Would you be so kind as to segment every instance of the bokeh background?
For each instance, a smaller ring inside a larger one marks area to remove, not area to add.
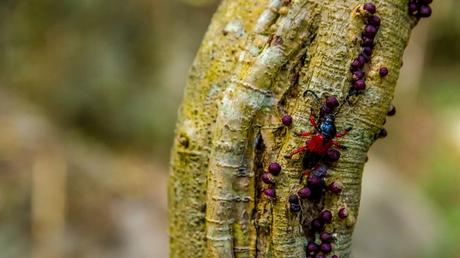
[[[166,183],[168,170],[168,160],[178,106],[181,99],[187,72],[218,1],[212,0],[1,0],[0,8],[0,258],[130,258],[167,257]],[[388,119],[389,136],[373,145],[365,170],[362,205],[354,243],[355,258],[460,257],[460,15],[460,1],[444,0],[433,3],[433,18],[422,20],[415,30],[404,58],[404,64],[396,93],[397,116]]]

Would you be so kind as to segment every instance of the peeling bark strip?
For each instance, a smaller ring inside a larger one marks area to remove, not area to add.
[[[303,187],[301,158],[285,159],[293,150],[305,142],[294,133],[311,129],[307,123],[310,110],[318,112],[318,105],[310,95],[304,94],[308,89],[321,97],[334,95],[344,102],[352,84],[350,64],[360,51],[359,42],[364,25],[363,2],[354,0],[224,0],[214,17],[191,69],[177,124],[175,141],[172,152],[169,187],[170,251],[172,257],[305,257],[304,244],[314,236],[301,229],[324,208],[332,211],[334,218],[327,228],[335,237],[333,252],[341,258],[350,256],[353,225],[358,214],[362,171],[367,152],[381,128],[392,99],[404,49],[407,43],[411,29],[418,19],[408,15],[408,0],[375,0],[381,23],[366,76],[367,88],[359,94],[351,97],[350,104],[345,104],[335,119],[338,129],[353,125],[353,130],[340,141],[349,148],[342,151],[340,161],[331,168],[327,183],[334,181],[343,183],[343,191],[339,196],[327,194],[320,203],[304,203],[300,214],[289,213],[287,198]],[[283,168],[276,180],[277,200],[270,200],[261,193],[266,186],[261,181],[262,174],[270,162],[277,161]],[[280,117],[289,113],[293,119],[292,127],[284,127]],[[338,219],[340,209],[346,207],[349,214],[346,220]],[[385,78],[380,75],[381,66],[391,71]]]

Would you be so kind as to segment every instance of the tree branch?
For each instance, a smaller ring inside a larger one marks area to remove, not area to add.
[[[367,152],[384,123],[398,77],[403,52],[416,19],[407,14],[407,1],[387,0],[374,1],[382,21],[366,76],[367,89],[357,96],[352,96],[336,116],[336,126],[340,129],[352,126],[352,131],[340,141],[349,148],[341,151],[341,159],[330,168],[326,183],[341,182],[345,187],[339,196],[327,192],[320,202],[302,202],[302,210],[298,215],[289,211],[288,196],[295,193],[305,185],[301,158],[285,159],[296,148],[303,145],[305,141],[295,133],[311,129],[307,125],[310,110],[318,111],[319,107],[315,99],[304,92],[311,91],[321,97],[335,95],[344,103],[349,93],[352,81],[350,65],[361,49],[359,41],[368,16],[360,1],[352,0],[245,1],[224,0],[216,13],[191,70],[179,116],[173,150],[169,191],[169,208],[171,243],[171,257],[305,257],[304,247],[307,240],[316,237],[307,229],[310,222],[323,209],[332,210],[334,217],[332,223],[327,225],[326,230],[334,233],[333,253],[341,257],[349,257],[353,227],[357,217],[360,197],[362,171]],[[266,198],[261,192],[267,186],[259,181],[269,163],[275,161],[282,166],[282,172],[276,179],[277,200]],[[281,125],[281,116],[291,114],[294,122],[291,128]],[[338,210],[346,206],[350,214],[345,221],[337,218]],[[379,76],[379,69],[384,66],[391,72],[385,77]]]

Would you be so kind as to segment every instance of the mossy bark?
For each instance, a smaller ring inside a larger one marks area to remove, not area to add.
[[[287,196],[301,188],[302,164],[300,157],[284,158],[294,149],[304,144],[304,139],[296,136],[296,132],[311,130],[308,119],[311,110],[318,110],[318,104],[312,96],[304,93],[309,89],[321,97],[334,95],[344,102],[351,85],[350,64],[360,51],[359,41],[364,25],[366,14],[361,7],[364,2],[353,0],[224,0],[216,12],[191,69],[182,105],[180,109],[172,155],[169,188],[170,257],[305,257],[304,248],[306,238],[301,225],[308,222],[323,208],[331,209],[336,216],[326,229],[335,234],[334,253],[341,257],[350,257],[351,238],[359,207],[362,172],[367,152],[384,123],[386,114],[391,101],[401,65],[401,60],[411,29],[418,22],[407,14],[407,0],[374,0],[382,21],[366,77],[367,88],[361,95],[354,97],[337,114],[336,125],[340,129],[352,126],[352,131],[340,141],[349,148],[341,151],[342,157],[331,169],[327,181],[340,181],[345,185],[340,197],[326,194],[321,203],[304,203],[300,215],[291,214],[287,208]],[[274,161],[280,163],[283,169],[276,182],[277,200],[268,200],[261,192],[264,187],[259,178],[269,163]],[[351,214],[346,221],[337,219],[337,209],[347,206]],[[281,125],[282,114],[291,114],[295,120],[291,128]],[[390,74],[382,79],[377,72],[381,66],[388,67]]]

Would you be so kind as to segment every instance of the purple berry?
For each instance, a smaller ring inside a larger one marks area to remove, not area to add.
[[[376,15],[373,15],[369,17],[368,20],[368,24],[371,25],[376,26],[374,27],[379,27],[381,23],[381,19]]]
[[[374,45],[374,39],[366,36],[364,36],[362,37],[362,41],[361,45],[364,47],[373,47]]]
[[[372,47],[366,46],[368,47],[363,47],[362,53],[363,53],[370,57],[372,54]]]
[[[352,77],[354,81],[360,80],[360,79],[364,78],[365,74],[363,71],[359,70],[354,72]]]
[[[291,116],[289,115],[284,115],[282,118],[282,122],[285,126],[289,126],[291,125],[293,120]]]
[[[359,80],[355,81],[353,85],[356,90],[364,90],[366,87],[365,81],[361,79],[362,80]]]
[[[341,208],[338,213],[338,217],[341,219],[344,219],[348,217],[348,210],[345,208]]]
[[[382,128],[379,133],[378,136],[380,138],[385,138],[388,134],[387,130],[384,128]]]
[[[297,204],[299,203],[299,199],[297,195],[293,194],[288,197],[288,201],[292,204]]]
[[[325,102],[327,107],[331,108],[335,108],[339,106],[339,101],[338,103],[337,97],[333,96],[328,96],[330,97],[327,97]]]
[[[370,14],[374,14],[376,11],[376,7],[373,3],[367,2],[369,3],[365,3],[363,6],[363,9],[370,13]]]
[[[332,247],[330,243],[327,243],[323,242],[320,246],[320,250],[325,253],[330,253],[332,251]]]
[[[411,1],[408,5],[408,10],[411,15],[413,15],[418,9],[418,5],[416,3],[412,2]]]
[[[369,56],[362,52],[362,53],[359,54],[359,58],[361,58],[366,62],[364,63],[369,63],[370,59],[370,56]]]
[[[322,221],[318,219],[313,219],[311,222],[311,226],[313,230],[318,231],[318,232],[322,230],[324,225]]]
[[[262,177],[262,181],[267,184],[274,184],[275,182],[275,180],[272,174],[268,173],[263,173]]]
[[[430,6],[426,5],[422,5],[419,7],[418,14],[421,17],[427,18],[425,17],[430,17],[432,13],[432,10]]]
[[[301,210],[301,206],[298,204],[291,203],[290,206],[290,210],[295,213],[300,211]]]
[[[381,77],[384,77],[388,75],[389,71],[387,67],[382,67],[379,69],[379,73]]]
[[[320,116],[324,116],[326,114],[331,114],[333,111],[333,109],[329,107],[325,104],[322,104],[320,108]]]
[[[332,212],[328,210],[325,210],[321,212],[319,218],[325,223],[329,223],[331,222],[333,217]]]
[[[352,71],[356,71],[361,69],[363,65],[358,59],[354,59],[356,60],[353,60],[350,66],[350,70]]]
[[[300,197],[302,199],[306,199],[310,197],[311,196],[311,192],[310,188],[306,187],[302,188],[298,191],[299,198]]]
[[[329,243],[333,241],[333,237],[331,233],[326,232],[322,232],[320,235],[320,240],[324,242],[328,242]]]
[[[309,175],[307,179],[307,183],[309,187],[316,188],[321,187],[322,183],[322,182],[321,178],[314,175]]]
[[[374,25],[366,25],[364,29],[364,30],[363,34],[368,37],[370,38],[374,38],[378,30]]]
[[[339,182],[337,182],[335,181],[330,184],[328,188],[332,193],[336,194],[340,194],[342,192],[343,188],[343,184]]]
[[[326,258],[326,256],[322,254],[318,254],[314,257],[317,258]]]
[[[331,258],[340,258],[336,255],[332,255],[334,256],[331,256]]]
[[[273,162],[269,165],[268,171],[275,176],[279,175],[281,171],[281,165],[279,163]]]
[[[264,190],[264,194],[269,198],[272,199],[276,199],[276,193],[275,189],[271,188],[268,188]]]
[[[313,242],[309,242],[307,245],[307,249],[308,253],[312,254],[316,254],[319,250],[319,245]]]
[[[364,66],[365,63],[366,65],[368,58],[361,54],[357,57],[357,60]]]
[[[427,5],[432,3],[434,1],[430,0],[420,0],[420,3],[424,4],[428,4]]]
[[[335,162],[339,160],[341,154],[340,153],[338,150],[331,148],[329,149],[328,150],[326,154],[328,159],[328,161],[333,162]]]
[[[392,105],[391,104],[387,113],[388,116],[394,116],[396,114],[396,110],[395,106]]]

